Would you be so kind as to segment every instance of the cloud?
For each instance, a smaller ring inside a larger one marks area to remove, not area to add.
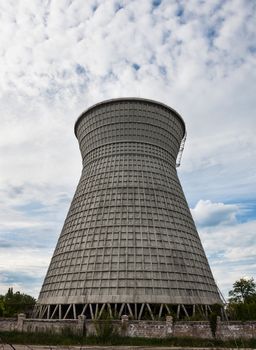
[[[248,215],[248,211],[250,211],[250,204],[235,204],[213,203],[209,200],[199,200],[194,209],[191,210],[193,216],[198,227],[198,231],[215,277],[218,284],[223,294],[227,297],[228,292],[235,281],[245,276],[255,277],[255,263],[256,249],[255,242],[256,220],[252,220]]]
[[[0,264],[0,288],[1,294],[6,293],[9,287],[13,287],[16,290],[32,295],[37,298],[41,286],[49,263],[52,252],[49,248],[45,249],[39,248],[35,249],[33,246],[21,247],[12,247],[8,249],[4,247],[0,248],[1,261]]]
[[[209,253],[224,258],[232,277],[238,275],[235,256],[242,257],[232,239],[238,240],[241,233],[246,241],[251,240],[245,231],[254,225],[255,214],[252,210],[249,218],[241,202],[254,203],[256,194],[255,185],[256,180],[255,165],[256,156],[255,119],[255,65],[256,61],[255,32],[255,5],[253,1],[233,0],[227,2],[211,0],[182,2],[178,1],[92,0],[83,0],[48,2],[23,0],[21,4],[17,2],[1,2],[0,63],[3,68],[0,73],[0,106],[1,114],[0,147],[0,199],[1,215],[0,240],[7,250],[36,241],[41,245],[45,236],[50,252],[58,235],[81,172],[81,161],[76,140],[73,133],[73,125],[78,115],[90,105],[103,99],[126,96],[135,96],[157,99],[178,110],[185,119],[188,134],[179,174],[183,188]],[[245,243],[243,262],[248,268],[255,243],[251,241],[251,249]],[[223,241],[225,246],[222,251],[215,243]],[[212,262],[217,265],[217,258]]]
[[[209,200],[199,200],[194,209],[191,210],[192,214],[197,225],[202,226],[216,226],[222,224],[231,224],[236,222],[236,215],[238,212],[239,208],[237,205],[231,204],[217,203],[213,203]]]
[[[224,4],[217,6],[215,2],[203,3],[199,6],[192,2],[183,6],[175,2],[164,1],[151,4],[149,1],[140,1],[140,5],[132,1],[121,1],[117,9],[116,1],[91,1],[86,4],[80,1],[55,3],[51,1],[48,6],[38,4],[31,7],[25,3],[17,9],[15,4],[12,10],[9,5],[3,7],[5,30],[2,35],[3,43],[3,54],[1,58],[6,68],[2,87],[8,91],[14,87],[21,93],[31,96],[46,95],[62,95],[65,99],[74,95],[77,100],[85,91],[88,97],[96,98],[95,94],[90,88],[95,86],[95,92],[109,94],[100,83],[111,71],[115,77],[112,86],[118,81],[122,84],[121,94],[130,94],[133,90],[129,83],[135,79],[136,83],[143,86],[147,79],[151,78],[162,85],[175,83],[176,89],[187,88],[196,79],[208,78],[215,81],[220,76],[230,74],[237,68],[250,63],[250,50],[253,34],[251,14],[253,4],[247,3],[246,7],[243,1],[234,1],[228,6]],[[134,72],[127,75],[134,62],[141,67],[138,77]],[[168,79],[158,73],[161,68],[165,70]],[[77,66],[83,67],[83,74],[77,74]],[[150,92],[153,97],[154,90],[153,85]],[[248,58],[244,63],[245,53]]]
[[[239,263],[235,264],[232,262],[225,261],[221,261],[219,264],[217,260],[211,262],[211,268],[216,281],[219,288],[222,294],[227,301],[228,299],[228,293],[232,288],[233,283],[246,275],[251,278],[253,276],[255,281],[255,272],[256,266],[255,262],[251,262],[248,264],[243,264]]]
[[[232,222],[216,226],[211,226],[199,228],[199,231],[202,237],[205,242],[204,244],[206,249],[211,256],[220,252],[222,256],[230,257],[230,252],[235,248],[237,253],[236,257],[239,259],[248,256],[246,257],[252,256],[249,248],[253,248],[255,239],[254,238],[256,226],[256,220],[252,220],[250,221],[241,223],[237,222]],[[246,251],[250,254],[247,256]]]

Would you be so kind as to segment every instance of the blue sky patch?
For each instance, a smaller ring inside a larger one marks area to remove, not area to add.
[[[133,63],[132,66],[137,72],[140,68],[140,65],[136,63]]]
[[[177,17],[182,17],[184,14],[184,7],[180,4],[178,4],[178,9],[177,9],[175,14],[176,14]]]
[[[79,75],[85,75],[86,71],[84,67],[82,65],[78,64],[77,64],[75,68],[76,73]]]
[[[256,52],[256,46],[252,46],[254,45],[248,47],[248,51],[253,54],[255,54]]]
[[[38,281],[41,281],[41,276],[32,275],[28,273],[22,272],[18,272],[4,271],[5,270],[1,271],[0,272],[2,274],[5,284],[12,286],[12,284],[21,283],[29,284],[30,283],[34,283]],[[18,290],[14,290],[14,292],[16,291]]]
[[[161,75],[166,76],[167,75],[167,71],[165,66],[159,66],[159,71]]]
[[[239,202],[239,205],[241,209],[238,213],[237,216],[238,221],[242,223],[250,221],[256,219],[256,202],[246,201],[242,201],[244,202]]]
[[[116,3],[115,6],[115,12],[117,12],[124,8],[124,6],[120,3]]]
[[[153,7],[157,7],[161,5],[162,0],[153,0],[152,3]]]
[[[45,208],[45,205],[39,202],[35,201],[33,202],[27,203],[23,205],[19,205],[14,207],[16,209],[25,212],[34,214],[32,213],[40,211],[44,208]]]

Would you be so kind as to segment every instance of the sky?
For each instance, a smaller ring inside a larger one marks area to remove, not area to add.
[[[0,294],[5,294],[9,287],[37,297],[81,173],[82,166],[78,144],[73,131],[75,120],[89,106],[105,99],[120,97],[140,97],[154,99],[170,106],[181,114],[187,126],[187,140],[178,174],[216,281],[225,298],[235,281],[243,277],[256,277],[256,118],[255,114],[256,106],[256,2],[252,0],[192,0],[188,1],[162,0],[21,0],[9,0],[0,2],[0,122]]]

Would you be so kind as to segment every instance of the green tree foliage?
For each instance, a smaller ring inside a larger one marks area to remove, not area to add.
[[[243,320],[256,320],[256,284],[253,278],[249,279],[242,278],[233,284],[233,289],[229,292],[229,296],[228,313],[232,319]]]
[[[0,316],[8,317],[12,317],[17,315],[19,313],[31,313],[31,312],[36,301],[35,298],[32,297],[26,294],[21,293],[18,291],[14,293],[13,288],[9,288],[7,293],[4,295],[0,295]]]
[[[4,313],[4,298],[1,294],[0,296],[0,317],[2,317]]]
[[[238,303],[240,302],[245,303],[249,301],[254,298],[255,298],[256,294],[256,285],[253,278],[249,279],[241,278],[241,279],[237,281],[233,284],[233,288],[229,293],[230,298],[229,299],[230,302]]]

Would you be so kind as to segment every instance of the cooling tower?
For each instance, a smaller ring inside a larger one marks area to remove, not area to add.
[[[82,174],[68,213],[41,290],[36,309],[36,318],[77,318],[81,313],[88,318],[99,318],[106,312],[115,318],[127,313],[133,319],[151,318],[156,319],[172,312],[187,316],[199,311],[207,313],[213,303],[221,303],[219,294],[176,172],[176,161],[185,132],[185,125],[180,115],[173,109],[161,103],[149,100],[136,98],[122,98],[105,101],[95,105],[84,112],[78,119],[75,125],[75,133],[78,140],[83,162]]]

